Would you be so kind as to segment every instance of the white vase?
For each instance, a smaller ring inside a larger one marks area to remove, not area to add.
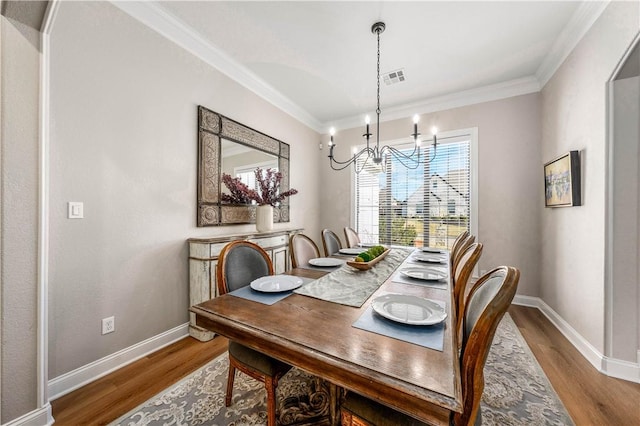
[[[258,232],[267,232],[273,230],[273,207],[270,205],[261,205],[256,208],[256,228]]]

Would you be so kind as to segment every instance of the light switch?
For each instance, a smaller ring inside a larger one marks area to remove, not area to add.
[[[68,218],[71,219],[79,219],[83,218],[83,203],[81,202],[68,202]]]

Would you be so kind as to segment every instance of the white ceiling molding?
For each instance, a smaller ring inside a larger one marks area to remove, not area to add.
[[[551,50],[547,55],[537,71],[536,76],[542,89],[553,75],[606,8],[610,2],[610,0],[605,1],[586,1],[581,4],[576,11],[569,22],[555,42]]]
[[[174,43],[183,48],[275,106],[318,132],[324,127],[322,123],[271,86],[266,83],[215,46],[213,46],[188,26],[183,23],[154,2],[112,1],[112,4]]]
[[[396,107],[387,108],[382,111],[380,122],[382,122],[411,117],[415,114],[423,114],[471,105],[486,102],[532,93],[540,91],[541,87],[537,79],[533,76],[527,77],[450,94]],[[347,118],[326,124],[323,133],[328,133],[331,126],[339,130],[362,126],[364,122],[363,115]]]

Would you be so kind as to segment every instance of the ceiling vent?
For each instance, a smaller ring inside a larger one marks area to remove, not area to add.
[[[384,81],[386,85],[390,85],[398,83],[405,81],[404,69],[399,69],[383,74],[383,81]]]

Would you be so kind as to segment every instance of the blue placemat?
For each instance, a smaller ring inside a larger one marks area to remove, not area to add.
[[[231,295],[268,305],[272,305],[281,300],[287,297],[293,293],[293,290],[282,292],[262,292],[254,290],[249,286],[246,286],[228,293]],[[303,281],[303,285],[315,280],[308,278],[300,277]]]
[[[408,325],[392,321],[381,316],[374,312],[370,305],[365,312],[361,315],[357,321],[352,324],[354,327],[399,340],[404,341],[435,350],[442,351],[444,343],[444,333],[446,320],[439,324],[427,326]]]

